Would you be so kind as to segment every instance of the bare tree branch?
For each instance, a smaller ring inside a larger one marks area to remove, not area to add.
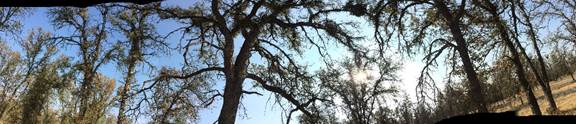
[[[222,71],[223,73],[224,69],[225,68],[219,67],[207,67],[209,68],[204,68],[192,73],[185,75],[165,75],[162,77],[166,78],[170,78],[183,79],[187,79],[200,74],[205,72],[212,71]]]
[[[160,81],[164,79],[176,78],[177,79],[187,79],[203,73],[210,71],[224,71],[224,68],[220,67],[207,67],[209,68],[204,68],[189,74],[185,75],[176,75],[162,74],[158,77],[150,80],[144,81],[144,85],[146,82],[155,81],[150,85],[140,90],[133,94],[138,94],[143,92],[152,88]]]
[[[279,94],[297,107],[295,108],[298,109],[302,112],[308,116],[312,116],[312,113],[311,113],[304,108],[308,104],[302,104],[292,96],[290,95],[284,90],[278,87],[272,86],[267,84],[267,82],[263,79],[253,74],[247,74],[246,77],[247,78],[254,80],[261,84],[263,88],[269,91]]]
[[[264,95],[260,93],[255,91],[242,91],[242,93],[247,94],[255,94],[261,96],[262,96]]]

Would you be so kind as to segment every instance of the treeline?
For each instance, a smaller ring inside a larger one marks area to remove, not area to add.
[[[0,32],[4,34],[0,41],[0,123],[134,123],[143,121],[151,123],[197,123],[201,109],[221,106],[217,124],[234,124],[241,111],[242,97],[270,92],[274,94],[272,104],[282,107],[284,123],[341,123],[352,124],[415,123],[432,123],[452,116],[480,112],[495,112],[493,105],[503,104],[502,101],[522,94],[534,115],[559,112],[549,82],[571,74],[573,81],[576,68],[576,2],[569,0],[545,0],[533,1],[511,0],[501,1],[479,0],[351,0],[343,2],[317,0],[313,1],[299,0],[276,1],[256,0],[227,1],[213,0],[209,1],[196,1],[189,7],[168,6],[157,3],[138,5],[123,3],[108,3],[86,8],[63,7],[47,8],[46,13],[36,13],[37,8],[4,7],[0,9]],[[393,57],[422,59],[425,65],[420,71],[416,89],[417,101],[412,101],[406,93],[398,88],[400,80],[398,76],[402,60]],[[42,14],[51,21],[45,24],[55,27],[54,32],[36,27],[21,37],[23,19],[32,14]],[[180,56],[183,61],[176,65],[158,64],[153,58]],[[123,75],[120,80],[104,76],[103,66],[112,66]],[[542,90],[548,109],[542,111],[534,94],[535,90]],[[435,80],[439,67],[446,67],[445,79]],[[160,23],[174,23],[172,27],[158,27]],[[149,73],[149,77],[136,78]],[[254,91],[244,88],[251,85]],[[222,100],[222,105],[212,104]],[[150,118],[141,121],[143,115]],[[161,33],[160,28],[170,31]],[[305,58],[315,54],[316,58]]]

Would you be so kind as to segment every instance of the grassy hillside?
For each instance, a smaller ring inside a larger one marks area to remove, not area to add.
[[[558,80],[549,82],[552,88],[552,92],[555,98],[557,106],[559,107],[559,111],[556,113],[550,113],[547,111],[548,103],[545,98],[540,87],[535,87],[534,90],[536,96],[538,100],[538,103],[544,115],[556,114],[557,115],[576,115],[576,81],[572,80],[572,78],[568,75],[564,76]],[[516,97],[509,98],[492,105],[490,107],[493,111],[500,112],[512,110],[517,110],[519,115],[523,115],[523,116],[532,114],[530,109],[527,103],[526,97],[522,94],[517,94]]]

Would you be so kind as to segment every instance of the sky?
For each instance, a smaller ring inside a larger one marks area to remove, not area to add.
[[[252,95],[244,95],[242,99],[242,106],[239,111],[236,123],[240,124],[267,124],[282,123],[285,116],[281,114],[284,110],[274,103],[273,93],[257,89],[251,89],[251,81],[247,81],[244,86],[246,89],[261,92],[264,96]],[[418,56],[414,59],[410,58],[403,58],[396,61],[402,64],[402,69],[397,73],[401,81],[396,84],[407,93],[412,100],[415,101],[415,89],[419,72],[424,65]],[[35,8],[30,15],[22,18],[24,27],[23,28],[22,36],[26,36],[33,29],[40,27],[46,31],[52,32],[57,35],[60,34],[66,35],[66,29],[57,30],[50,24],[50,20],[46,14],[48,8]],[[222,100],[218,98],[213,105],[206,109],[200,110],[198,123],[203,124],[213,123],[218,118]],[[180,67],[182,60],[180,53],[173,53],[169,56],[155,57],[149,58],[153,64],[163,66]],[[123,75],[122,71],[118,70],[116,64],[105,64],[99,71],[106,76],[116,80],[118,82],[122,80]],[[163,34],[179,26],[173,22],[162,22],[157,25],[158,32]],[[184,7],[193,3],[193,0],[167,0],[162,4],[170,6],[174,5]],[[303,56],[301,61],[312,64],[317,61],[318,55],[308,52]],[[137,72],[137,81],[141,82],[150,78],[147,70]],[[71,56],[76,56],[76,50],[72,47],[67,47],[61,50],[63,54]],[[8,41],[8,44],[13,48],[19,50],[17,42],[12,41]],[[140,117],[136,123],[144,123],[148,121],[150,117]],[[372,34],[371,28],[366,28],[366,30],[362,30],[359,34]],[[223,90],[222,81],[215,82],[217,89]],[[342,53],[342,49],[330,49],[331,53]],[[437,75],[442,75],[444,69],[439,67]],[[116,108],[113,108],[109,111],[114,115],[118,112]],[[293,116],[291,123],[297,123],[295,116]],[[253,57],[251,61],[262,61]],[[121,83],[117,83],[116,86],[122,85]],[[175,37],[169,40],[177,40]],[[346,18],[345,16],[336,18]],[[113,39],[119,37],[111,37]],[[367,24],[362,25],[367,26]],[[441,77],[436,77],[440,79]],[[245,112],[246,114],[241,114]]]

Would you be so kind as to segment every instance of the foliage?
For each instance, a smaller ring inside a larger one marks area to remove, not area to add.
[[[494,106],[502,106],[522,92],[533,98],[531,86],[550,87],[546,82],[576,73],[575,32],[575,2],[568,0],[511,1],[469,0],[455,1],[431,0],[352,0],[342,1],[312,0],[261,1],[253,0],[213,0],[209,1],[193,1],[189,7],[173,6],[157,3],[142,5],[122,3],[103,4],[86,8],[59,7],[47,9],[46,16],[54,28],[54,32],[33,27],[27,35],[20,36],[24,18],[34,9],[11,7],[0,8],[0,32],[14,37],[0,39],[0,123],[117,123],[121,124],[147,121],[151,123],[198,123],[203,109],[218,107],[220,114],[215,123],[233,124],[242,112],[243,99],[248,95],[262,96],[266,93],[272,93],[271,104],[282,108],[282,121],[309,124],[424,124],[459,115],[480,112],[493,112]],[[418,84],[416,90],[416,101],[399,87],[400,75],[417,75]],[[424,66],[414,74],[401,74],[404,59],[421,59]],[[111,78],[103,69],[119,71]],[[165,65],[175,56],[180,57],[173,64]],[[150,119],[141,120],[145,115]],[[555,99],[547,99],[551,104]]]

